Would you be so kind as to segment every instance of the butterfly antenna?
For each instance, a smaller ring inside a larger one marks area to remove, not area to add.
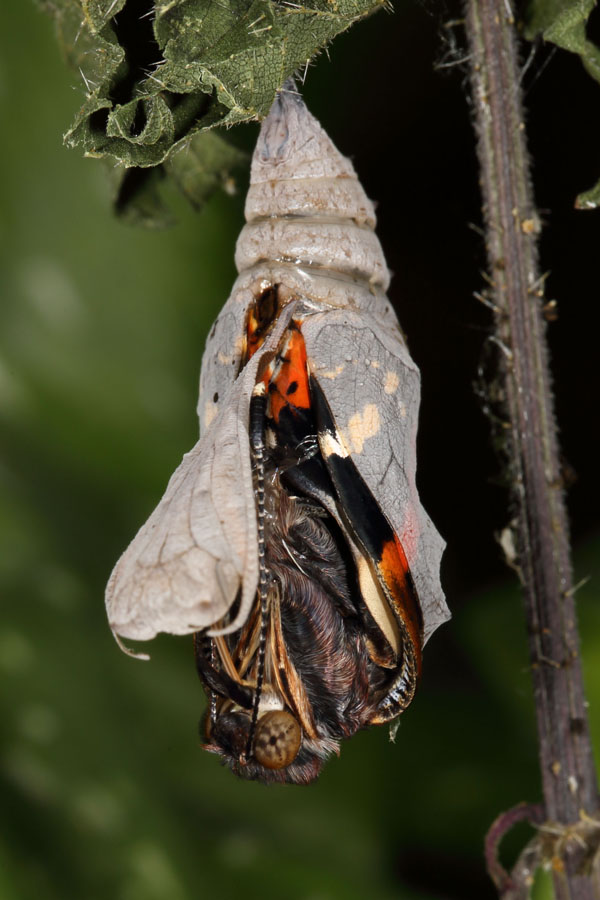
[[[253,456],[253,469],[255,481],[255,497],[257,517],[257,537],[259,574],[257,593],[260,604],[260,627],[256,684],[250,729],[246,751],[247,759],[251,756],[264,678],[269,606],[268,573],[266,558],[265,529],[266,510],[265,499],[265,464],[264,421],[267,400],[264,383],[260,382],[254,388],[250,408],[250,439]]]
[[[212,689],[210,692],[210,718],[211,726],[215,724],[217,713],[217,695]],[[211,637],[210,642],[210,656],[211,664],[214,668],[216,660],[216,650],[214,641]]]
[[[202,660],[208,655],[210,659],[210,664],[213,669],[216,663],[216,657],[215,644],[213,639],[200,632],[195,632],[193,635],[194,652],[199,675],[206,689],[206,683],[203,675]],[[217,709],[217,696],[214,690],[208,689],[209,703],[209,713],[211,726],[215,724]]]

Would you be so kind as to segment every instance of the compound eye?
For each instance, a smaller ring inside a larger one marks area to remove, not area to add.
[[[257,724],[254,745],[254,756],[258,763],[269,769],[281,769],[291,764],[297,756],[301,742],[301,729],[295,718],[288,712],[281,710],[272,710],[261,717]]]

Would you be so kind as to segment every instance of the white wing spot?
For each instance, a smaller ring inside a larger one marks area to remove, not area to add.
[[[362,598],[374,619],[396,653],[400,650],[400,638],[397,624],[389,604],[385,599],[369,565],[363,555],[356,558],[359,582]]]
[[[342,443],[333,435],[329,432],[325,432],[319,439],[319,441],[321,452],[325,458],[334,455],[344,458],[349,455]]]
[[[389,370],[386,375],[384,386],[384,390],[387,395],[395,393],[398,388],[400,381],[399,377],[397,373],[391,370]]]
[[[344,436],[353,452],[358,454],[362,453],[365,441],[374,436],[379,432],[381,425],[380,415],[376,404],[367,404],[362,411],[352,416],[348,422],[346,432]]]

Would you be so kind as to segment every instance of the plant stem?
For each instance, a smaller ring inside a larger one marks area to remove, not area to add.
[[[523,582],[537,722],[545,819],[558,827],[559,837],[551,847],[556,898],[583,900],[600,896],[599,883],[581,871],[583,849],[581,835],[565,828],[580,823],[582,811],[593,817],[598,807],[598,791],[585,702],[573,590],[568,527],[562,486],[547,348],[543,301],[543,280],[539,276],[537,253],[538,218],[533,202],[521,99],[520,76],[514,23],[507,0],[466,0],[467,32],[470,49],[473,107],[477,134],[495,334],[494,339],[501,349],[500,381],[507,420],[504,431],[516,528],[518,560]]]

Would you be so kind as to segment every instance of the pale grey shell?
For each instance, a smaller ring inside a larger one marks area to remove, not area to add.
[[[188,634],[214,624],[230,609],[241,585],[242,595],[238,617],[228,630],[243,624],[253,603],[258,580],[257,528],[247,423],[250,399],[262,355],[276,348],[295,306],[291,303],[260,352],[256,353],[230,388],[209,435],[199,440],[174,473],[159,504],[118,561],[107,584],[106,601],[109,622],[114,634],[136,640],[150,640],[159,633]]]
[[[420,504],[415,483],[415,445],[419,400],[419,372],[410,357],[396,318],[385,294],[390,278],[375,229],[375,213],[348,159],[342,156],[295,92],[280,92],[262,126],[253,159],[245,225],[238,240],[235,257],[239,275],[207,341],[202,366],[198,409],[202,437],[171,479],[164,498],[117,563],[107,589],[107,612],[114,634],[144,641],[163,631],[182,635],[216,623],[231,605],[241,584],[244,594],[236,625],[242,623],[255,597],[257,562],[255,509],[250,469],[247,425],[249,400],[259,358],[275,344],[292,312],[301,316],[311,370],[318,378],[357,467],[395,530],[403,539],[423,609],[426,639],[449,615],[438,577],[444,543]],[[279,296],[292,300],[263,349],[239,372],[247,310],[266,286],[279,285]],[[376,405],[379,427],[360,430],[361,414]]]
[[[376,220],[373,204],[367,197],[349,160],[341,155],[297,93],[283,90],[278,96],[262,126],[252,161],[251,178],[245,209],[247,223],[242,230],[237,243],[235,259],[239,274],[229,298],[213,327],[203,357],[198,410],[202,434],[215,416],[214,396],[221,398],[239,368],[244,327],[248,308],[264,285],[282,284],[291,296],[314,302],[315,310],[334,308],[354,309],[359,312],[375,311],[385,327],[398,330],[397,319],[385,296],[389,281],[389,274],[380,244],[374,232]]]

